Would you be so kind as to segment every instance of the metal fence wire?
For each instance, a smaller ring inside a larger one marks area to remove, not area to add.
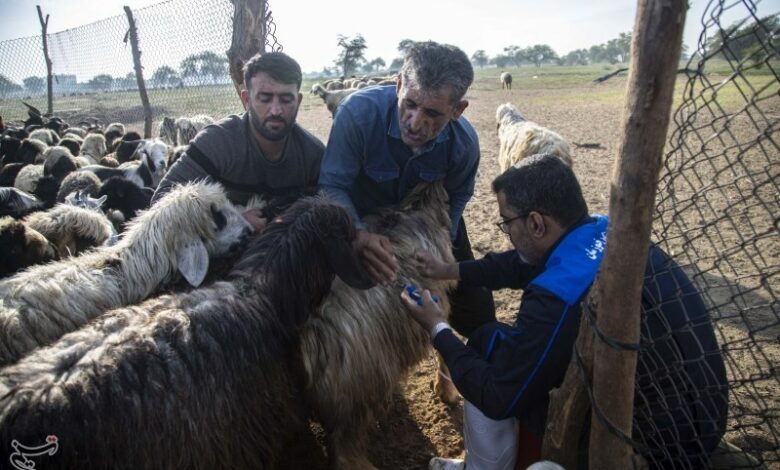
[[[780,468],[780,381],[777,374],[780,361],[780,235],[780,153],[775,132],[780,121],[780,81],[778,77],[778,14],[759,19],[754,2],[711,0],[705,11],[697,50],[682,71],[687,74],[680,104],[676,107],[658,188],[652,238],[683,268],[701,294],[723,355],[728,383],[728,414],[725,437],[710,460],[694,461],[686,451],[718,436],[716,381],[701,378],[714,376],[706,353],[692,360],[667,361],[659,351],[682,357],[671,343],[675,336],[688,335],[707,322],[689,310],[665,326],[666,334],[647,335],[654,311],[642,311],[643,332],[640,344],[637,384],[653,384],[635,391],[633,437],[625,437],[653,468]],[[693,412],[680,404],[684,396],[697,403]],[[695,426],[701,434],[700,442],[686,442]],[[720,22],[726,13],[741,19],[726,26]],[[684,307],[686,292],[678,285],[677,303]],[[654,421],[642,415],[641,409],[659,411]],[[655,272],[647,276],[661,276],[666,273]],[[610,344],[624,349],[631,346]]]
[[[234,6],[230,0],[170,0],[132,12],[138,33],[141,64],[154,120],[153,135],[163,117],[204,114],[219,117],[243,111],[229,74],[226,52],[230,47]],[[53,65],[53,108],[56,114],[71,123],[96,120],[105,125],[111,122],[120,122],[135,130],[142,130],[144,116],[134,71],[127,16],[121,11],[118,15],[87,25],[47,35],[49,52]],[[42,111],[46,111],[46,69],[41,36],[32,37],[0,42],[0,113],[7,122],[25,120],[28,116],[24,101]],[[275,36],[276,25],[268,8],[266,15],[266,50],[280,51],[281,46]]]

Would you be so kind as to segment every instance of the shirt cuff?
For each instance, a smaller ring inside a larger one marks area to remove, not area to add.
[[[439,322],[432,327],[430,333],[431,342],[433,342],[436,336],[442,331],[446,329],[452,329],[450,325],[448,323],[444,322]]]

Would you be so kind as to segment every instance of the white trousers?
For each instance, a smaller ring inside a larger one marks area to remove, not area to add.
[[[466,470],[512,470],[515,465],[518,448],[519,423],[516,418],[509,418],[502,420],[494,420],[487,417],[477,408],[468,401],[464,401],[464,436],[466,452]]]

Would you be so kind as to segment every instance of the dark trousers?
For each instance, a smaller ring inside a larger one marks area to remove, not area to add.
[[[467,337],[477,328],[486,323],[496,321],[495,307],[491,290],[481,287],[471,286],[458,282],[456,290],[450,293],[451,310],[450,325],[460,334]],[[453,245],[453,255],[457,261],[473,260],[474,258],[463,218],[461,217],[458,230]]]

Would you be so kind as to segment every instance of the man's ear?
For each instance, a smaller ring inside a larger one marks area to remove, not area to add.
[[[300,91],[297,96],[298,98],[298,102],[296,107],[296,111],[299,108],[302,103],[303,99],[303,95]]]
[[[248,110],[249,98],[249,93],[247,89],[246,88],[242,88],[240,92],[240,98],[245,110]]]
[[[468,106],[469,104],[468,100],[460,100],[455,106],[455,108],[452,119],[457,120],[462,114]]]
[[[535,211],[531,211],[528,216],[526,222],[528,225],[529,230],[532,236],[539,239],[544,237],[549,229],[543,216],[541,213]]]

